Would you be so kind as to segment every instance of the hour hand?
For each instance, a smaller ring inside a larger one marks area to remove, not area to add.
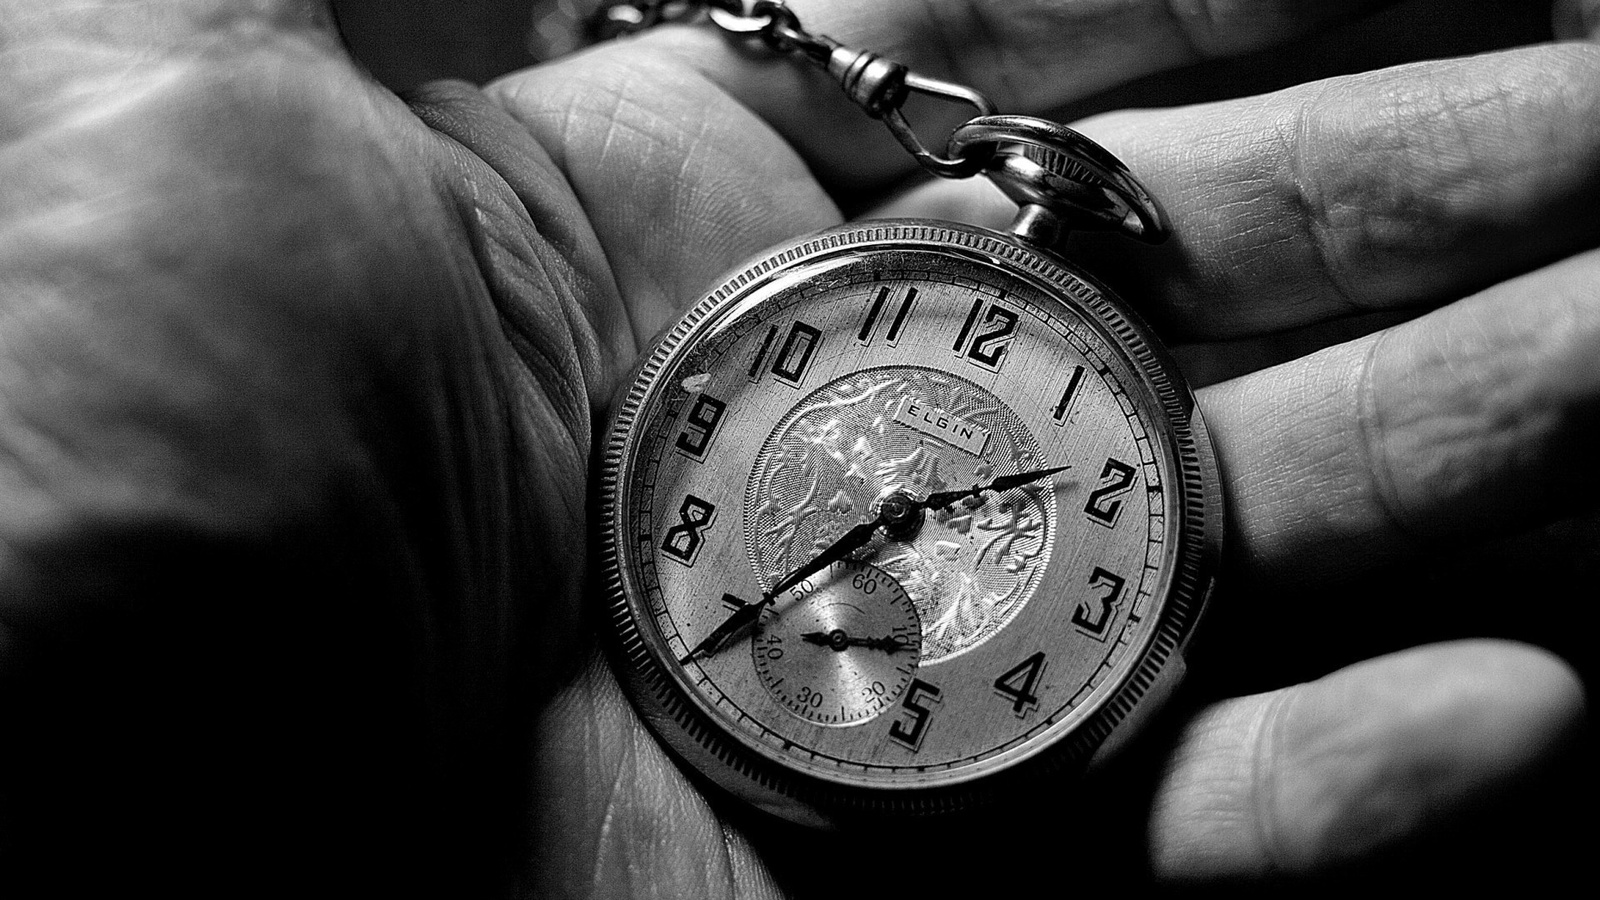
[[[901,491],[896,491],[884,500],[880,513],[875,519],[856,525],[811,560],[776,583],[767,596],[776,595],[844,558],[870,541],[877,530],[883,527],[892,537],[907,538],[922,522],[921,510],[942,508],[969,496],[975,496],[984,491],[1002,492],[1045,478],[1068,469],[1070,464],[1057,467],[1003,476],[994,479],[989,483],[962,490],[937,492],[920,501],[914,500]]]
[[[976,496],[985,491],[1002,492],[1034,482],[1068,469],[1070,464],[1057,467],[1014,474],[997,477],[987,484],[975,485],[971,488],[933,493],[919,503],[926,509],[941,509],[968,497]]]

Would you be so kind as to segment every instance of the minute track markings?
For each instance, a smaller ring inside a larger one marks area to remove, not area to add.
[[[705,695],[707,699],[718,697],[717,707],[727,711],[728,715],[743,721],[748,719],[748,732],[739,732],[750,735],[763,734],[771,737],[761,739],[762,745],[773,748],[775,753],[789,747],[798,759],[815,759],[817,767],[829,768],[836,766],[848,771],[875,772],[912,771],[933,772],[961,767],[968,760],[974,760],[1005,752],[1005,747],[1013,747],[1027,740],[1027,735],[1039,733],[1032,729],[1002,737],[997,735],[992,747],[988,749],[971,748],[964,753],[959,744],[943,744],[934,760],[919,759],[914,767],[905,767],[884,765],[888,758],[870,754],[864,755],[832,745],[827,735],[815,736],[796,732],[786,735],[781,725],[776,732],[762,723],[769,720],[760,703],[754,703],[737,682],[730,682],[722,687],[732,690],[708,690]],[[1041,329],[1035,334],[1029,330],[1028,345],[1022,342],[1024,330],[1018,329],[1018,339],[1011,352],[1035,354],[1035,342],[1046,342],[1046,351],[1058,345],[1063,348],[1064,356],[1045,356],[1031,363],[1034,368],[1022,372],[1037,372],[1052,364],[1058,366],[1053,394],[1040,397],[1047,391],[1037,388],[1038,381],[1025,382],[1019,379],[1014,382],[1017,387],[1009,387],[1013,382],[996,382],[1008,386],[1007,392],[999,395],[1004,402],[1015,405],[1026,404],[1028,411],[1023,414],[1025,419],[1033,428],[1042,423],[1048,426],[1066,388],[1066,380],[1081,362],[1084,374],[1095,373],[1098,379],[1110,374],[1111,383],[1106,386],[1114,391],[1121,386],[1120,381],[1128,377],[1128,373],[1116,363],[1092,365],[1088,362],[1097,352],[1104,352],[1104,347],[1095,342],[1087,355],[1076,347],[1079,327],[1070,315],[1055,315],[1041,316],[1038,309],[1024,304],[1020,309],[1026,321],[1031,323],[1036,319],[1050,324],[1047,329]],[[725,446],[720,444],[711,450],[712,460],[727,460],[748,453],[753,441],[758,438],[760,425],[770,406],[765,386],[750,392],[724,389],[724,394],[717,394],[715,386],[707,388],[720,399],[728,399],[728,418],[741,428],[738,437]],[[758,373],[762,375],[762,369],[769,370],[774,361],[774,352],[781,349],[789,317],[775,310],[771,319],[752,319],[747,336],[739,342],[729,344],[727,336],[743,329],[735,328],[720,331],[724,337],[717,340],[735,354],[733,358],[743,357],[744,366],[735,365],[738,375],[744,375],[751,361],[751,353],[773,324],[778,325],[778,332],[773,338],[773,345],[769,347]],[[805,319],[825,332],[831,341],[835,336],[841,337],[847,342],[856,339],[864,315],[878,290],[893,283],[886,281],[855,293],[856,302],[853,319],[846,324],[847,331],[810,313],[802,313]],[[685,477],[681,467],[670,470],[664,467],[662,473],[663,492],[680,496],[687,491],[721,505],[736,502],[732,495],[708,492],[709,481],[680,480]],[[894,317],[899,307],[899,297],[903,291],[891,291],[873,318],[869,335],[875,348],[882,349],[893,328]],[[692,616],[711,614],[709,603],[704,613],[694,613],[688,618],[683,618],[688,609],[680,598],[680,592],[701,581],[698,577],[688,581],[678,578],[667,589],[675,615],[693,630],[687,633],[698,633],[709,621],[703,617],[697,622]],[[899,337],[914,347],[927,342],[930,331],[937,332],[937,323],[941,320],[933,316],[923,317],[921,312],[911,310]],[[864,355],[839,360],[839,351],[834,349],[835,357],[825,366],[815,366],[811,373],[812,383],[823,383],[842,367],[858,366],[872,362],[872,358]],[[1117,437],[1128,433],[1120,430],[1105,433],[1120,443],[1105,443],[1105,451],[1099,451],[1098,437],[1094,438],[1099,459],[1103,460],[1108,452],[1126,459],[1143,454],[1136,452],[1118,452],[1113,448],[1125,446],[1126,437]],[[1104,388],[1094,391],[1087,391],[1094,384],[1091,379],[1081,378],[1077,395],[1068,399],[1073,401],[1104,396]],[[706,667],[719,684],[731,676],[726,663]],[[1124,414],[1130,413],[1129,422],[1136,427],[1142,423],[1139,418],[1145,414],[1138,410],[1139,404],[1135,404],[1132,408],[1125,407]],[[1063,488],[1077,492],[1072,500],[1063,499],[1063,503],[1081,502],[1082,492],[1094,485],[1076,488],[1068,487],[1071,482],[1063,479]],[[947,315],[942,320],[952,329],[961,323],[958,314],[953,317],[948,315],[948,303],[939,307],[940,312]],[[723,365],[723,371],[728,371],[728,366],[706,359],[703,355],[698,357],[693,372],[714,365]],[[969,346],[973,337],[988,330],[980,326],[983,321],[981,314],[968,339]],[[1067,715],[1070,710],[1063,708],[1048,710],[1050,718],[1057,719]],[[679,422],[684,422],[691,401],[685,400],[680,410]],[[829,710],[828,717],[835,720],[842,715],[836,702]],[[985,684],[1006,666],[990,667]],[[1149,562],[1161,565],[1159,552],[1149,551]],[[1064,331],[1067,336],[1066,340],[1075,348],[1071,351],[1066,351],[1067,344],[1056,343]],[[1039,708],[1039,716],[1032,717],[1030,724],[1042,722],[1047,709]],[[1152,506],[1159,506],[1160,493],[1151,492]],[[722,560],[730,559],[729,550],[725,548],[720,550]],[[668,450],[678,432],[666,436]],[[1072,414],[1072,403],[1063,412],[1063,420]],[[676,502],[677,497],[665,497],[659,503]],[[662,378],[669,382],[674,379],[670,372]],[[1139,539],[1143,540],[1146,529],[1140,527]],[[969,479],[959,477],[952,479],[958,484]],[[1096,411],[1095,416],[1102,416],[1111,410]],[[1073,434],[1079,426],[1078,421],[1072,421]],[[729,505],[726,511],[731,515],[736,507]],[[905,674],[905,667],[898,667],[900,677]],[[1008,715],[1012,704],[1003,703]],[[661,624],[666,625],[669,620],[663,616]],[[1077,459],[1073,459],[1080,466],[1086,465]],[[794,679],[789,679],[784,686],[792,684]],[[730,586],[734,591],[740,591],[740,587]],[[943,343],[947,346],[950,339],[946,338]],[[737,659],[744,659],[742,651]],[[1046,456],[1056,455],[1051,450]],[[1046,703],[1051,698],[1044,694]],[[755,406],[750,405],[752,400],[757,401]],[[1001,702],[1000,698],[995,698],[996,704]],[[750,593],[744,596],[755,599]],[[954,751],[954,756],[944,755]],[[953,335],[952,330],[943,333]],[[950,473],[942,473],[948,479]],[[1037,687],[1033,693],[1041,693]],[[1143,508],[1139,515],[1143,519]],[[921,282],[917,284],[920,293]],[[709,546],[705,552],[711,553]],[[765,577],[757,580],[765,582]],[[1149,573],[1155,575],[1155,569]]]

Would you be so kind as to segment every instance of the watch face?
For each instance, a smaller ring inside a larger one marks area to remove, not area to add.
[[[785,249],[748,267],[693,310],[650,355],[616,412],[603,470],[604,559],[631,689],[675,748],[736,791],[832,799],[893,794],[914,806],[920,793],[971,786],[1042,755],[1083,758],[1114,730],[1186,638],[1204,591],[1216,542],[1212,463],[1188,393],[1138,327],[1093,285],[1059,263],[1001,235],[944,224],[902,222],[846,227]]]

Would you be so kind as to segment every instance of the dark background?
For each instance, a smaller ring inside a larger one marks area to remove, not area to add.
[[[1533,0],[1411,0],[1370,19],[1295,46],[1183,72],[1174,77],[1157,77],[1106,97],[1106,105],[1169,105],[1207,97],[1253,93],[1318,77],[1379,66],[1410,59],[1448,56],[1549,39],[1549,3]],[[433,78],[454,77],[480,83],[575,46],[566,33],[602,3],[598,0],[332,0],[356,53],[379,79],[401,91]],[[1484,29],[1482,22],[1494,20],[1497,27]]]

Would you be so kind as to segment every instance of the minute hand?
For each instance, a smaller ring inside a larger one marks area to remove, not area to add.
[[[874,520],[856,525],[811,560],[774,585],[767,596],[775,596],[845,557],[870,541],[876,530],[885,524],[886,518],[881,515]]]
[[[778,582],[756,602],[746,604],[731,614],[679,662],[685,665],[696,656],[708,657],[726,645],[739,633],[756,622],[764,610],[772,605],[777,595],[846,556],[869,541],[877,528],[884,524],[884,516],[855,526],[817,556]]]
[[[936,509],[943,508],[970,496],[976,496],[984,491],[1003,492],[1047,477],[1068,469],[1070,464],[1052,468],[1001,476],[984,485],[975,485],[969,489],[946,491],[933,493],[919,503],[924,509]]]

